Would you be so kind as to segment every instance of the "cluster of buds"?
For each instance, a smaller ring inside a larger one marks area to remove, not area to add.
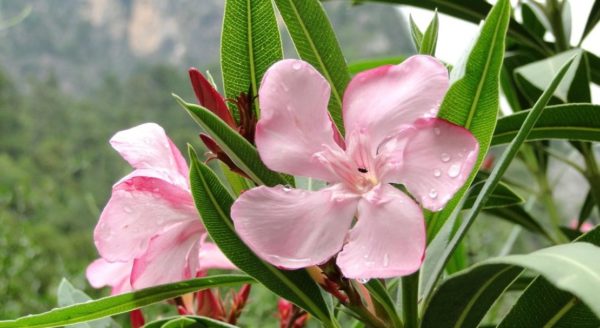
[[[308,319],[308,313],[307,313],[292,303],[284,299],[280,299],[278,302],[278,308],[280,323],[280,328],[304,328]]]
[[[209,110],[216,115],[229,126],[254,145],[254,138],[257,119],[252,106],[254,98],[250,89],[247,93],[241,93],[236,99],[225,99],[215,88],[213,84],[209,81],[195,68],[189,68],[189,74],[193,90],[200,105]],[[230,170],[246,177],[244,172],[236,166],[226,153],[223,151],[211,137],[202,133],[200,137],[202,141],[209,150],[208,160],[214,159],[218,159],[228,166]],[[227,105],[226,101],[236,106],[239,119],[237,121]]]
[[[249,294],[251,289],[251,285],[245,283],[237,293],[231,290],[223,300],[218,290],[206,289],[195,293],[182,296],[175,299],[179,315],[197,315],[211,318],[232,324],[235,324],[240,316],[247,302]]]

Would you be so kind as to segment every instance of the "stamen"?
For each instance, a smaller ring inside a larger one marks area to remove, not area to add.
[[[368,173],[368,170],[365,168],[358,168],[358,171],[362,173]]]

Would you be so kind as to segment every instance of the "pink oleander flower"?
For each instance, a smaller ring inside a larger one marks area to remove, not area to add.
[[[188,167],[182,155],[160,126],[153,123],[146,123],[130,129],[118,132],[109,142],[135,170],[114,185],[111,198],[104,209],[94,232],[95,244],[102,258],[94,262],[88,267],[87,275],[90,282],[94,287],[111,286],[116,293],[192,278],[200,271],[213,267],[231,269],[235,268],[214,245],[204,241],[207,233],[200,220],[191,195],[188,179]]]
[[[388,65],[358,74],[352,79],[343,97],[343,117],[346,134],[343,141],[336,132],[327,111],[330,94],[330,85],[311,65],[299,60],[283,60],[273,65],[264,76],[259,92],[261,116],[256,128],[255,141],[262,160],[270,169],[298,176],[312,177],[330,183],[326,188],[316,191],[299,190],[281,186],[273,187],[259,186],[243,193],[232,206],[231,214],[238,234],[257,255],[278,267],[294,269],[321,264],[337,254],[336,262],[345,277],[360,279],[383,278],[410,274],[419,268],[423,260],[425,247],[425,227],[421,206],[434,211],[440,210],[467,179],[477,158],[478,143],[471,133],[465,129],[435,117],[448,85],[447,69],[433,57],[415,55],[398,66]],[[408,195],[391,184],[403,184],[413,196]]]

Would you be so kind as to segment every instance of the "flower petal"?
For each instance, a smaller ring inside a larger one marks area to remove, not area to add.
[[[337,181],[335,175],[325,168],[312,155],[324,150],[324,145],[334,149],[340,149],[334,138],[334,131],[327,109],[330,92],[330,87],[326,80],[309,64],[300,60],[290,60],[278,61],[268,70],[263,79],[259,92],[259,97],[261,112],[261,117],[257,125],[255,141],[261,158],[270,169],[295,175],[306,176],[328,181]]]
[[[386,278],[405,275],[415,272],[420,266],[424,257],[425,245],[425,229],[423,215],[418,205],[409,197],[400,191],[389,185],[383,184],[378,186],[363,196],[358,205],[358,221],[350,231],[348,241],[337,257],[337,263],[345,277],[356,279]]]
[[[394,66],[390,65],[377,68],[357,74],[352,80],[345,91],[343,102],[343,112],[346,135],[346,143],[354,130],[366,130],[370,134],[371,150],[375,150],[382,140],[396,133],[398,128],[411,124],[419,118],[428,117],[434,117],[437,113],[439,106],[448,87],[448,73],[444,65],[431,56],[417,55],[409,58],[402,63]]]
[[[403,183],[422,206],[430,210],[435,211],[442,209],[468,178],[477,159],[479,146],[477,140],[468,130],[440,119],[418,120],[415,125],[416,129],[414,134],[408,138],[403,153],[403,161],[395,182]]]
[[[347,192],[340,184],[317,191],[308,191],[285,188],[280,186],[272,188],[261,186],[245,192],[236,201],[232,207],[231,214],[237,232],[247,245],[260,257],[276,266],[291,269],[295,269],[323,263],[340,250],[355,213],[359,195]]]
[[[145,253],[151,238],[162,231],[175,224],[186,221],[198,222],[200,224],[199,218],[189,191],[171,183],[161,178],[157,171],[151,170],[136,170],[113,188],[112,196],[103,211],[94,232],[94,238],[96,246],[101,256],[110,261],[127,261],[140,256]]]
[[[218,269],[233,270],[237,270],[237,268],[223,253],[216,244],[210,242],[206,242],[201,245],[199,252],[199,270],[202,271],[210,269]]]
[[[105,286],[109,286],[113,288],[110,294],[114,295],[132,290],[129,280],[133,263],[133,261],[123,262],[109,262],[102,258],[99,258],[89,265],[86,270],[86,276],[91,286],[95,288],[101,288]]]
[[[154,123],[146,123],[129,129],[118,132],[111,138],[110,142],[114,149],[118,151],[122,157],[136,169],[146,169],[151,168],[155,169],[170,170],[177,172],[186,179],[189,173],[185,160],[177,148],[166,134],[163,128]]]
[[[199,220],[197,221],[180,223],[161,233],[152,238],[150,242],[146,253],[134,260],[131,276],[131,285],[136,289],[144,288],[166,283],[175,282],[195,277],[198,269],[198,246],[204,236],[203,232],[204,230]]]

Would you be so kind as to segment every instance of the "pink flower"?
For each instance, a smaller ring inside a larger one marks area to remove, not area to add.
[[[477,158],[478,143],[471,133],[463,128],[434,117],[448,87],[448,74],[444,66],[432,57],[415,55],[399,65],[381,67],[358,74],[349,84],[343,98],[343,116],[346,133],[345,140],[337,137],[327,110],[331,89],[325,79],[309,64],[299,60],[283,60],[272,66],[264,76],[259,93],[261,116],[256,129],[256,144],[263,162],[273,170],[299,176],[311,177],[329,182],[329,186],[319,191],[306,191],[279,186],[272,188],[261,186],[243,193],[234,203],[231,212],[238,234],[258,256],[279,267],[293,269],[322,264],[337,253],[337,263],[345,277],[365,279],[409,275],[421,266],[425,247],[425,231],[422,210],[415,200],[391,184],[403,184],[422,207],[435,211],[440,210],[467,179]]]
[[[215,246],[204,242],[206,232],[197,213],[190,191],[188,180],[188,167],[182,155],[160,126],[153,123],[146,123],[130,129],[118,132],[110,141],[111,145],[136,169],[114,185],[111,198],[104,209],[94,232],[95,244],[102,258],[91,264],[87,271],[88,277],[93,286],[109,285],[113,287],[113,293],[187,279],[195,277],[198,271],[208,268],[202,262],[202,258],[207,258],[211,265],[232,269],[232,265]]]

